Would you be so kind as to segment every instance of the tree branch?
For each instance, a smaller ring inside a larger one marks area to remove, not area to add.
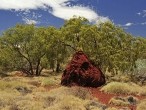
[[[74,47],[68,44],[66,44],[66,43],[61,41],[62,44],[66,46],[70,47],[75,51],[76,51],[78,50]]]

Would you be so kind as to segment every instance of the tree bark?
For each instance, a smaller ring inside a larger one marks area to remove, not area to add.
[[[56,71],[58,74],[60,71],[60,64],[61,63],[57,62]]]
[[[39,71],[40,65],[40,60],[39,58],[37,63],[36,70],[36,76],[39,76],[40,75]]]
[[[20,55],[28,61],[30,67],[29,71],[30,69],[30,74],[33,75],[34,75],[32,64],[32,63],[28,57],[27,57],[23,54],[21,52],[19,49],[20,48],[16,48],[14,47]]]

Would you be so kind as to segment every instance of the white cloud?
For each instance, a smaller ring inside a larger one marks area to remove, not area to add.
[[[146,10],[142,10],[141,12],[137,13],[137,14],[145,19],[146,17]],[[136,23],[139,25],[146,25],[146,19],[145,21],[141,23]]]
[[[84,7],[74,6],[72,7],[60,7],[62,8],[59,7],[55,8],[52,13],[53,15],[63,19],[69,19],[75,15],[77,16],[81,16],[86,18],[90,20],[90,21],[94,21],[94,20],[98,19],[98,15],[93,11],[90,9]]]
[[[142,11],[137,13],[139,16],[146,17],[146,10],[142,10]]]
[[[11,12],[16,12],[17,16],[20,16],[21,17],[23,22],[27,24],[39,24],[40,22],[40,18],[43,16],[39,13],[37,13],[33,11],[27,10],[23,10],[25,11],[18,11],[20,12],[14,11]]]
[[[96,21],[96,23],[98,26],[101,22],[102,23],[109,21],[112,21],[107,17],[102,17],[100,15]]]
[[[144,22],[140,24],[145,25],[146,25],[146,22]]]
[[[146,17],[146,10],[143,10],[143,17]]]
[[[139,12],[136,14],[140,16],[142,14]]]
[[[53,15],[60,18],[65,19],[69,19],[75,15],[78,16],[84,17],[88,19],[89,21],[94,22],[98,21],[99,20],[103,22],[108,21],[106,20],[110,20],[106,17],[104,17],[100,16],[91,9],[89,7],[85,7],[81,5],[79,6],[80,5],[73,6],[71,3],[71,1],[77,1],[75,0],[26,0],[28,1],[24,0],[0,0],[0,9],[7,10],[11,10],[13,9],[17,11],[23,11],[33,9],[35,10],[40,9],[48,10],[48,12],[49,12]],[[51,11],[50,9],[51,6]]]
[[[128,27],[133,25],[135,24],[128,22],[130,23],[126,23],[124,26]]]
[[[144,13],[146,13],[146,10],[143,10]]]
[[[39,21],[37,21],[32,19],[24,18],[25,19],[21,19],[27,24],[36,24],[34,25],[39,24]]]

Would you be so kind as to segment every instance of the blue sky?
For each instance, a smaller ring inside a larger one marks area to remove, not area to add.
[[[92,22],[96,23],[105,22],[109,20],[113,21],[116,25],[120,25],[121,26],[128,32],[134,35],[135,36],[139,36],[146,37],[146,0],[6,0],[0,0],[0,33],[9,28],[16,25],[18,23],[32,24],[31,23],[38,25],[36,26],[52,26],[59,27],[64,24],[64,20],[71,18],[73,15],[86,17],[87,18]]]

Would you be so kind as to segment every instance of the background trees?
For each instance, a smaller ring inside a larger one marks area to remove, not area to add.
[[[16,26],[6,31],[3,35],[1,39],[1,47],[2,45],[1,52],[4,59],[5,56],[5,60],[1,62],[6,62],[7,66],[11,69],[18,70],[20,70],[29,75],[35,75],[39,76],[43,68],[45,68],[47,64],[44,60],[46,60],[45,56],[48,49],[50,40],[47,33],[46,29],[42,27],[36,27],[33,25],[16,25]],[[7,60],[8,60],[10,61],[8,62]],[[6,58],[10,58],[8,59]]]
[[[81,17],[75,18],[65,21],[64,25],[59,29],[54,28],[56,27],[36,27],[33,25],[26,25],[20,24],[5,31],[0,39],[0,64],[3,69],[8,70],[20,70],[29,75],[35,75],[39,76],[44,68],[50,68],[54,70],[56,67],[56,71],[59,72],[61,68],[61,64],[68,60],[71,55],[76,51],[81,50],[85,52],[95,64],[103,70],[101,71],[109,71],[115,74],[119,71],[124,73],[125,72],[130,71],[130,72],[137,68],[136,61],[146,59],[146,39],[141,37],[135,37],[125,32],[122,28],[115,25],[111,22],[102,23],[98,25],[90,23],[87,19]]]

